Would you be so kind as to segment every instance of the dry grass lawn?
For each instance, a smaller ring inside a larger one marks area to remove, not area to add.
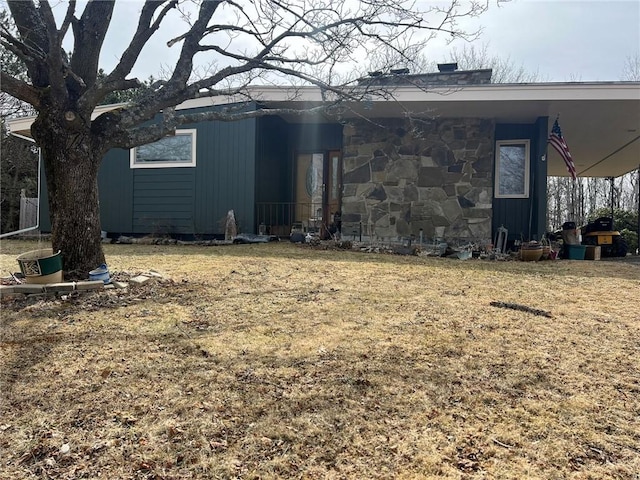
[[[233,479],[441,479],[639,479],[640,465],[640,266],[615,262],[514,262],[464,261],[322,250],[284,243],[218,247],[105,245],[110,271],[133,274],[155,269],[171,280],[154,280],[140,287],[61,298],[3,299],[0,329],[0,478],[7,479]],[[2,275],[17,270],[16,255],[38,246],[20,241],[3,241],[0,261]],[[491,301],[516,303],[550,312],[552,318],[489,305]]]

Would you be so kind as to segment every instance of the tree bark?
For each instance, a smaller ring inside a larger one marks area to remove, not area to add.
[[[63,268],[68,279],[86,279],[90,270],[94,269],[105,262],[101,241],[101,232],[97,176],[100,162],[104,152],[99,148],[93,146],[92,138],[89,132],[70,132],[61,125],[39,117],[32,127],[34,137],[42,150],[42,156],[47,184],[53,249],[62,251]]]

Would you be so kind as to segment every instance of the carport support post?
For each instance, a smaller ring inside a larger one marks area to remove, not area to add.
[[[612,226],[615,230],[614,223],[615,223],[614,216],[614,212],[615,194],[614,190],[615,186],[614,177],[609,177],[611,185],[610,184],[611,192],[611,210]]]
[[[638,219],[637,217],[638,222],[637,223],[638,243],[638,247],[636,251],[637,255],[640,255],[640,165],[639,163],[637,175],[638,175],[637,183],[638,187],[638,194],[637,198],[638,198],[637,213]]]

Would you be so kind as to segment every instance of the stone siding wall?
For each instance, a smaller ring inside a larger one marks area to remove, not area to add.
[[[491,234],[494,140],[495,125],[492,120],[462,118],[464,119],[442,119],[419,122],[406,119],[378,119],[374,122],[356,121],[344,126],[344,157],[342,210],[343,234],[348,236],[360,231],[369,238],[393,241],[419,236],[421,228],[425,241],[437,237],[452,242],[480,241],[490,242]]]
[[[480,70],[474,70],[430,73],[422,74],[384,75],[373,77],[368,77],[360,80],[360,84],[374,86],[400,86],[405,85],[422,87],[435,86],[455,86],[482,85],[491,83],[492,69],[484,69]]]

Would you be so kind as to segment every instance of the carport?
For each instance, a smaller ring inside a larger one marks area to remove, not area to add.
[[[388,96],[372,96],[369,102],[349,105],[344,114],[345,121],[351,116],[378,118],[428,114],[434,117],[458,117],[469,116],[495,119],[496,123],[519,124],[532,124],[539,118],[547,118],[547,133],[551,130],[554,121],[558,116],[564,137],[571,152],[578,177],[617,178],[640,167],[640,82],[556,82],[550,83],[470,85],[451,89],[442,87],[426,89],[408,86],[397,87],[393,92],[394,101],[389,101]],[[274,108],[311,108],[321,104],[321,95],[314,89],[296,91],[295,100],[275,95],[265,95],[265,105]],[[539,171],[546,171],[547,176],[570,176],[561,156],[552,148],[547,148],[547,155],[535,160],[547,164]],[[330,120],[318,114],[304,121],[326,122]]]

